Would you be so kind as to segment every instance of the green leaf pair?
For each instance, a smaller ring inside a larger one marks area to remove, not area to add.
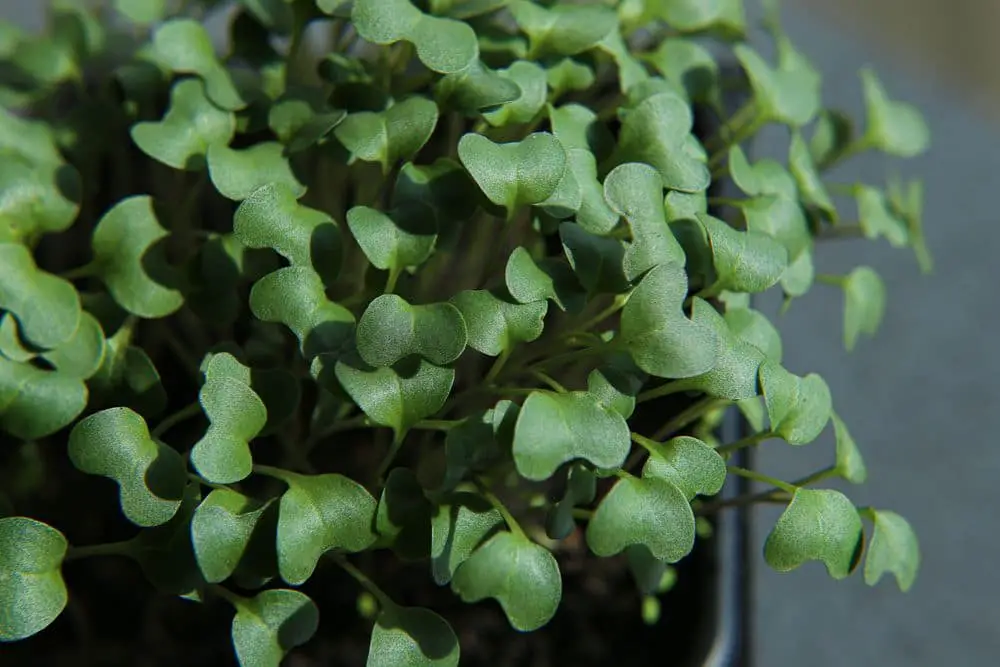
[[[430,138],[437,124],[438,118],[437,106],[433,101],[420,97],[411,97],[398,102],[381,112],[360,112],[349,115],[334,129],[335,137],[350,151],[352,158],[380,164],[385,175],[397,162],[411,160]]]
[[[0,643],[22,640],[39,632],[53,622],[62,612],[68,602],[68,593],[60,570],[69,545],[61,532],[41,522],[25,517],[15,516],[0,519],[0,581],[5,582],[0,589]]]
[[[247,105],[247,101],[236,85],[230,73],[216,56],[209,33],[202,24],[192,19],[177,18],[169,21],[159,26],[154,33],[152,44],[157,61],[174,72],[194,74],[203,79],[208,97],[214,104],[224,110],[235,111],[242,109]]]

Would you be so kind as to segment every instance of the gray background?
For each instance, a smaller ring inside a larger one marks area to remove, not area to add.
[[[817,271],[841,274],[862,263],[876,267],[886,281],[890,297],[884,325],[877,339],[863,339],[851,356],[841,349],[841,293],[821,285],[778,320],[786,341],[786,365],[795,372],[818,371],[829,381],[837,409],[862,447],[869,469],[869,484],[849,492],[857,502],[897,510],[909,518],[921,537],[923,561],[918,581],[909,594],[902,596],[888,579],[872,590],[857,576],[839,583],[829,579],[820,565],[809,565],[792,574],[773,574],[757,559],[756,629],[758,664],[763,667],[805,664],[815,667],[852,665],[973,667],[999,664],[1000,636],[996,612],[1000,590],[995,564],[1000,554],[994,503],[1000,463],[1000,356],[995,337],[1000,324],[994,295],[998,275],[990,260],[1000,249],[1000,222],[992,204],[1000,194],[997,154],[1000,134],[943,80],[931,81],[924,66],[909,65],[875,38],[859,39],[788,0],[784,12],[787,31],[825,75],[825,98],[860,115],[863,107],[856,72],[866,62],[877,66],[893,95],[923,107],[933,132],[933,149],[923,157],[896,165],[904,175],[922,175],[927,185],[926,223],[929,244],[936,261],[935,275],[922,277],[911,254],[880,243],[835,242],[819,248]],[[832,458],[830,438],[793,452],[777,441],[762,446],[758,465],[767,473],[790,479],[828,464]],[[859,158],[837,171],[836,180],[881,183],[889,165],[879,159]],[[37,0],[0,0],[0,16],[31,26],[39,26],[44,2]],[[784,154],[788,137],[772,131],[758,147],[760,153]],[[757,545],[761,544],[778,511],[767,509],[756,513]],[[777,304],[770,299],[764,310],[776,314]],[[948,0],[937,0],[937,10],[950,8]],[[920,5],[934,10],[931,0]]]

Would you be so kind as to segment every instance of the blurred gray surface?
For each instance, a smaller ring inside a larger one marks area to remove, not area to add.
[[[833,242],[818,249],[817,270],[841,274],[862,263],[876,267],[886,281],[890,297],[884,325],[876,339],[862,339],[854,353],[848,356],[841,347],[842,297],[838,289],[819,285],[782,317],[775,317],[786,339],[786,365],[795,372],[819,371],[831,385],[837,409],[862,447],[870,472],[867,486],[848,490],[856,502],[901,511],[920,534],[924,559],[918,581],[909,594],[901,595],[889,580],[870,590],[857,575],[846,581],[832,582],[818,564],[779,576],[757,561],[755,634],[759,667],[924,666],[978,667],[998,664],[1000,581],[994,566],[1000,552],[995,505],[1000,467],[1000,349],[996,286],[1000,273],[991,263],[1000,249],[1000,217],[993,204],[1000,196],[1000,134],[916,71],[887,66],[888,57],[869,43],[859,43],[786,2],[785,28],[825,75],[825,99],[860,115],[863,106],[856,71],[867,62],[878,67],[892,95],[922,106],[933,130],[933,149],[921,158],[896,164],[861,157],[838,171],[836,180],[881,183],[888,167],[898,167],[903,175],[921,175],[927,184],[926,224],[929,244],[937,262],[934,276],[921,276],[911,253],[892,249],[884,243]],[[792,451],[777,441],[762,445],[758,461],[762,470],[789,480],[832,461],[832,444],[828,436],[822,442]],[[0,0],[0,16],[34,27],[40,25],[44,3],[39,0]],[[788,137],[772,131],[757,149],[759,153],[784,154]],[[778,512],[767,509],[756,514],[758,546]],[[775,315],[778,304],[770,298],[763,309]],[[841,210],[850,218],[850,203]]]

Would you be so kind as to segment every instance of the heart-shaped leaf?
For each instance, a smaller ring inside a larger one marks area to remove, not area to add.
[[[177,18],[169,21],[158,27],[153,35],[153,49],[157,61],[175,72],[195,74],[203,79],[209,99],[215,104],[223,109],[233,111],[242,109],[248,104],[237,87],[232,77],[216,56],[209,33],[201,23],[193,19]]]
[[[517,143],[496,144],[479,134],[465,134],[458,143],[459,158],[488,199],[496,205],[505,207],[510,219],[520,206],[540,204],[551,196],[559,185],[567,166],[567,155],[559,141],[551,133],[534,133]]]
[[[434,86],[435,98],[443,109],[450,109],[468,115],[476,115],[480,112],[498,108],[519,98],[521,94],[520,88],[514,81],[500,75],[480,61],[475,60],[462,70],[445,76]]]
[[[907,592],[915,581],[921,558],[918,540],[914,531],[906,519],[893,511],[868,509],[864,513],[874,522],[874,531],[868,547],[864,568],[864,580],[869,585],[874,587],[886,572],[893,574],[901,591]]]
[[[849,499],[838,491],[825,489],[819,490],[799,488],[767,538],[764,547],[764,557],[769,566],[779,572],[791,571],[808,561],[820,561],[824,563],[829,574],[835,579],[842,579],[849,575],[856,565],[863,536],[861,520],[856,509]]]
[[[702,214],[698,219],[705,228],[711,245],[714,267],[717,278],[715,285],[711,288],[714,293],[723,290],[752,293],[763,292],[777,283],[788,266],[788,253],[781,243],[764,233],[753,231],[739,231],[713,216]]]
[[[617,412],[626,420],[630,418],[635,408],[636,398],[647,378],[646,374],[636,367],[628,355],[618,354],[602,366],[591,371],[588,377],[588,393],[605,406]]]
[[[486,112],[482,115],[490,125],[494,127],[527,123],[533,120],[546,104],[547,88],[546,71],[533,62],[519,60],[513,63],[507,69],[497,71],[500,75],[513,81],[521,90],[520,98],[508,103],[493,111]]]
[[[780,363],[783,356],[783,347],[779,332],[769,320],[758,311],[748,308],[740,308],[728,307],[724,315],[725,321],[730,331],[740,339],[752,345],[762,352],[767,359],[776,363]]]
[[[161,318],[173,313],[183,305],[184,299],[179,287],[180,277],[177,270],[167,263],[164,241],[169,234],[159,223],[152,198],[148,196],[132,196],[120,201],[105,214],[97,224],[92,237],[95,273],[102,279],[115,301],[130,313],[145,318]]]
[[[875,188],[865,185],[858,185],[854,187],[860,225],[866,238],[873,239],[884,236],[893,247],[905,247],[909,241],[909,236],[906,222],[898,216],[892,209],[886,194]]]
[[[68,602],[68,593],[60,571],[68,545],[62,533],[44,523],[25,517],[15,516],[0,519],[0,581],[4,582],[0,589],[0,642],[13,642],[32,636],[50,625],[62,612]]]
[[[669,263],[657,266],[650,270],[632,293],[621,315],[621,340],[639,368],[654,376],[673,379],[697,376],[710,371],[717,363],[719,340],[713,329],[688,319],[684,314],[682,306],[687,296],[687,277],[681,265]]]
[[[75,333],[70,339],[57,347],[39,355],[60,373],[86,380],[96,374],[103,362],[106,348],[104,333],[98,320],[88,312],[83,312]]]
[[[741,207],[745,217],[748,231],[767,234],[785,247],[792,265],[812,248],[812,240],[807,219],[801,206],[796,200],[777,195],[769,194],[752,198],[743,202]]]
[[[22,440],[36,440],[52,434],[71,424],[85,409],[88,399],[87,387],[81,379],[70,374],[43,370],[30,363],[16,363],[0,356],[0,430]]]
[[[884,152],[902,157],[913,157],[926,151],[930,145],[930,135],[929,130],[920,112],[910,104],[891,100],[878,77],[870,67],[862,68],[861,75],[867,111],[867,126],[864,138],[865,142]]]
[[[529,303],[516,303],[504,292],[481,290],[465,290],[452,297],[450,301],[460,312],[467,326],[469,347],[489,356],[496,356],[511,349],[516,343],[535,341],[542,333],[548,306],[546,301],[537,301]]]
[[[604,185],[605,198],[610,208],[627,221],[632,233],[632,242],[625,251],[624,261],[625,277],[632,282],[655,266],[668,263],[673,263],[683,266],[686,258],[683,249],[671,232],[666,220],[663,202],[663,182],[655,170],[648,165],[636,163],[628,163],[615,168],[606,178]]]
[[[535,58],[543,56],[572,56],[593,48],[607,35],[618,27],[616,13],[609,8],[589,5],[560,4],[547,8],[526,0],[514,0],[510,5],[510,10],[519,27],[529,38],[530,47],[529,56]]]
[[[334,129],[335,136],[351,153],[354,159],[381,164],[384,174],[399,161],[408,161],[418,153],[433,133],[438,121],[438,111],[435,102],[421,97],[411,97],[392,105],[382,112],[360,112],[351,114]]]
[[[864,266],[855,268],[840,282],[844,292],[844,346],[848,351],[852,351],[861,333],[872,336],[877,332],[885,310],[886,293],[884,283],[877,273],[869,267]]]
[[[618,480],[598,506],[588,524],[586,535],[587,544],[596,555],[603,557],[612,556],[633,545],[644,545],[656,559],[675,563],[688,554],[693,547],[695,535],[695,520],[689,501],[678,487],[666,479],[653,476],[645,476],[641,479],[629,476]]]
[[[443,406],[451,391],[455,375],[454,369],[434,365],[425,360],[414,357],[404,360],[391,367],[371,368],[359,357],[349,356],[337,360],[335,368],[335,375],[340,384],[356,404],[376,423],[390,427],[395,431],[397,442],[417,422],[434,414]]]
[[[368,306],[359,320],[356,334],[358,351],[364,361],[373,366],[382,367],[391,366],[405,357],[416,354],[439,366],[454,362],[465,349],[468,336],[465,322],[460,311],[450,303],[439,303],[424,305],[412,305],[397,295],[386,293],[373,300]]]
[[[277,514],[273,502],[261,503],[227,488],[221,488],[212,491],[196,509],[191,521],[191,536],[194,553],[201,572],[208,583],[221,583],[253,559],[255,543],[266,543],[270,552],[268,560],[274,560],[274,539]],[[276,562],[267,564],[276,567]]]
[[[647,460],[643,469],[643,478],[660,478],[668,481],[681,490],[689,501],[697,495],[711,496],[716,494],[722,489],[727,474],[725,462],[716,450],[697,438],[686,436],[681,436],[672,439],[657,447]]]
[[[696,41],[685,38],[669,38],[662,41],[656,51],[650,54],[647,59],[666,79],[674,83],[676,87],[684,91],[692,102],[705,104],[720,109],[722,104],[719,68],[715,58],[706,48]]]
[[[205,156],[210,145],[215,143],[228,144],[234,136],[236,126],[234,115],[217,107],[206,96],[203,83],[196,79],[185,79],[178,82],[171,90],[170,105],[162,120],[157,122],[140,122],[133,126],[130,131],[134,142],[145,154],[160,162],[176,169],[201,170],[205,165]]]
[[[244,200],[259,188],[270,183],[282,184],[290,190],[295,198],[301,197],[307,189],[296,177],[285,155],[283,146],[277,142],[261,142],[244,149],[232,149],[223,144],[212,144],[207,151],[207,161],[210,178],[217,191],[223,196],[234,201]]]
[[[271,248],[288,260],[291,265],[310,268],[320,275],[326,285],[331,285],[339,272],[342,256],[340,233],[336,223],[324,212],[298,204],[295,191],[286,183],[273,182],[256,189],[240,203],[233,220],[233,229],[235,236],[243,246],[250,248]]]
[[[836,413],[832,411],[831,418],[834,427],[836,447],[836,470],[838,475],[849,482],[856,484],[864,483],[867,477],[867,470],[860,452],[845,423]]]
[[[778,55],[777,67],[772,67],[751,47],[745,44],[736,44],[734,52],[748,76],[753,91],[759,119],[786,124],[792,127],[800,127],[809,123],[820,109],[820,96],[821,78],[811,63],[795,49],[787,38],[779,35],[776,39]]]
[[[743,10],[743,3],[739,0],[661,0],[654,4],[658,16],[680,32],[698,32],[715,29],[732,34],[742,34],[745,29],[745,18]]]
[[[441,616],[427,609],[392,605],[383,609],[377,618],[372,633],[366,667],[455,667],[459,664],[460,650],[458,639],[451,627]]]
[[[578,459],[585,459],[598,468],[613,469],[623,465],[631,447],[628,425],[620,413],[605,406],[587,392],[558,393],[547,391],[535,391],[528,396],[521,408],[515,428],[513,446],[514,461],[519,473],[528,480],[543,480],[551,477],[562,464]]]
[[[476,34],[469,25],[453,19],[433,16],[423,13],[408,0],[355,0],[351,19],[360,36],[371,43],[385,45],[404,40],[412,43],[421,62],[430,70],[444,74],[459,72],[479,59],[479,50]]]
[[[479,547],[458,568],[451,583],[453,590],[466,602],[475,602],[491,597],[498,601],[513,628],[523,632],[535,630],[547,624],[557,610],[562,594],[562,582],[557,561],[547,549],[532,542],[525,536],[504,531],[496,534]]]
[[[414,561],[426,559],[430,555],[431,539],[431,521],[433,510],[415,473],[407,468],[394,468],[388,475],[378,504],[375,522],[376,529],[380,536],[389,543],[400,558]]]
[[[775,195],[794,201],[799,197],[795,178],[785,166],[774,160],[765,158],[751,164],[742,148],[736,143],[729,150],[728,160],[730,173],[735,184],[745,193],[752,196],[763,195]]]
[[[361,485],[340,474],[304,475],[282,470],[267,468],[266,473],[286,482],[288,490],[281,496],[277,529],[277,553],[279,570],[282,578],[291,585],[300,585],[311,576],[321,556],[326,552],[335,549],[348,552],[358,552],[366,549],[377,539],[373,530],[377,502]]]
[[[798,445],[810,443],[818,437],[829,420],[832,412],[832,400],[828,386],[821,376],[814,373],[799,377],[789,372],[777,363],[767,361],[761,365],[759,376],[772,432],[791,444]]]
[[[241,667],[278,667],[285,655],[292,649],[307,642],[315,633],[319,624],[319,610],[309,597],[297,590],[273,589],[264,591],[251,599],[238,599],[235,604],[236,614],[232,623],[232,641]]]
[[[800,132],[796,130],[792,134],[788,160],[789,168],[795,179],[801,197],[804,203],[819,210],[829,220],[836,222],[838,218],[836,209],[820,177],[809,148]]]
[[[420,265],[432,255],[437,237],[437,231],[433,211],[424,203],[412,202],[405,206],[397,206],[389,216],[376,209],[365,206],[356,206],[347,211],[347,221],[352,234],[371,263],[379,269],[397,273],[406,268]]]
[[[505,281],[507,289],[513,298],[520,303],[525,304],[540,302],[550,299],[562,310],[578,310],[582,303],[580,286],[573,272],[566,263],[546,258],[536,262],[528,250],[520,246],[511,253],[505,268]]]
[[[616,155],[616,162],[641,162],[651,165],[659,172],[663,187],[688,192],[699,192],[708,189],[711,179],[704,152],[699,153],[695,146],[701,146],[692,137],[693,116],[689,104],[676,94],[663,92],[648,97],[626,113],[623,118]]]
[[[595,80],[595,74],[592,68],[572,58],[567,57],[561,59],[557,63],[546,68],[546,83],[551,92],[552,99],[557,99],[570,92],[585,91],[591,88]]]
[[[582,464],[572,464],[569,469],[566,484],[566,489],[562,498],[554,504],[546,517],[546,533],[551,539],[562,540],[569,536],[576,525],[573,516],[573,509],[577,506],[592,503],[596,496],[596,475]]]
[[[301,390],[298,380],[289,372],[281,368],[249,368],[232,355],[226,352],[208,354],[200,367],[206,379],[210,382],[228,378],[250,387],[263,403],[267,412],[267,423],[261,434],[271,433],[294,414],[299,404]]]
[[[249,444],[263,429],[267,421],[267,411],[265,405],[249,385],[228,377],[210,377],[199,392],[199,401],[210,424],[205,434],[193,447],[190,454],[191,463],[201,476],[211,483],[228,484],[240,481],[251,474],[253,462]]]
[[[8,311],[16,318],[20,335],[29,343],[42,349],[52,349],[70,340],[80,326],[81,310],[79,299],[71,283],[39,269],[36,265],[30,250],[23,245],[12,243],[0,243],[0,265],[3,269],[0,273],[0,311]]]
[[[341,109],[333,109],[327,106],[326,102],[319,89],[307,88],[301,92],[285,93],[285,97],[274,104],[268,114],[268,124],[279,138],[286,146],[286,151],[291,154],[300,152],[324,141],[331,133],[347,116],[347,112]]]
[[[285,267],[266,276],[253,285],[250,295],[250,308],[256,318],[265,322],[280,322],[289,328],[299,340],[302,353],[308,360],[321,353],[340,350],[352,337],[354,330],[354,315],[342,306],[327,299],[322,279],[312,270],[301,267]]]
[[[122,511],[129,520],[140,527],[163,525],[174,516],[181,504],[187,480],[183,460],[175,450],[153,440],[143,418],[128,408],[111,408],[89,416],[77,423],[69,435],[68,454],[75,467],[86,473],[110,478],[119,484]]]
[[[605,293],[620,294],[628,290],[629,282],[625,274],[624,263],[628,247],[621,241],[615,238],[599,236],[587,231],[580,225],[569,222],[563,222],[559,230],[564,252],[579,281],[589,295]]]
[[[730,329],[724,317],[718,313],[712,305],[703,299],[695,298],[692,307],[692,322],[714,331],[719,344],[715,366],[706,373],[686,379],[677,380],[676,390],[698,390],[711,396],[736,401],[746,399],[760,394],[758,374],[766,356],[761,350],[743,339]]]
[[[432,518],[431,569],[435,582],[439,585],[448,584],[456,571],[483,542],[503,525],[503,518],[497,510],[478,494],[466,492],[458,492],[448,496],[438,505]]]
[[[33,241],[43,234],[60,232],[68,229],[76,218],[80,207],[81,184],[79,175],[74,168],[61,162],[45,161],[45,155],[23,155],[7,149],[0,149],[0,189],[5,194],[0,202],[0,242],[15,241]]]

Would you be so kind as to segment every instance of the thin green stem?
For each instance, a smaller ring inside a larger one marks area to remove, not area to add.
[[[91,262],[84,265],[66,271],[59,274],[60,277],[68,281],[89,277],[96,275],[98,268],[97,264],[95,262]]]
[[[797,491],[797,487],[782,480],[751,470],[735,466],[727,466],[728,472],[755,481],[768,484],[788,493],[793,494]]]
[[[65,557],[66,561],[97,556],[109,556],[113,555],[126,556],[130,554],[133,547],[130,540],[116,542],[82,546],[70,546]]]
[[[328,553],[329,557],[343,569],[377,600],[380,606],[384,609],[395,606],[392,600],[366,575],[360,570],[348,561],[344,555],[333,553]]]
[[[851,224],[839,224],[832,226],[826,226],[816,233],[814,237],[820,240],[847,239],[855,239],[864,237],[865,233],[863,227],[857,223]]]
[[[837,287],[843,287],[848,279],[844,276],[829,274],[816,274],[815,277],[816,282]]]
[[[656,454],[661,444],[661,443],[652,440],[635,432],[630,433],[631,440],[645,449],[651,454]]]
[[[219,484],[211,482],[194,473],[188,473],[189,480],[216,490],[228,489],[229,487],[223,484]]]
[[[751,435],[728,444],[718,447],[716,451],[722,455],[734,452],[744,448],[755,446],[768,439],[774,437],[773,433],[769,431],[765,431]]]
[[[589,510],[581,508],[573,508],[571,513],[574,518],[586,521],[590,521],[592,518],[594,513],[593,510]]]
[[[830,466],[793,482],[792,483],[794,486],[803,487],[826,479],[838,475],[838,470],[836,466]]]
[[[682,391],[686,389],[687,385],[681,381],[672,381],[650,390],[640,393],[636,399],[636,403],[642,403]]]
[[[477,479],[475,483],[481,493],[501,515],[511,531],[520,537],[526,538],[526,534],[518,522],[509,511],[503,503],[492,491],[485,483]]]
[[[663,441],[667,438],[675,434],[713,409],[720,406],[728,401],[712,397],[706,397],[694,403],[667,422],[653,434],[652,440],[657,441]]]
[[[202,407],[200,403],[196,401],[188,405],[163,419],[151,432],[151,436],[154,440],[162,437],[165,433],[178,424],[196,416],[202,414]]]
[[[567,389],[553,378],[544,372],[537,370],[529,370],[531,375],[551,388],[558,393],[566,393]]]
[[[285,482],[291,472],[280,468],[259,464],[254,464],[252,469],[254,473],[274,478]]]
[[[533,362],[529,367],[532,370],[539,370],[553,366],[575,361],[584,360],[596,356],[601,356],[608,354],[621,348],[621,344],[614,342],[603,342],[600,344],[556,355]]]
[[[570,335],[581,333],[587,333],[605,320],[619,311],[624,307],[628,300],[628,295],[617,295],[610,305],[588,320],[577,326],[573,330]]]
[[[386,294],[392,294],[395,290],[398,279],[403,271],[398,267],[393,267],[389,269],[387,281],[383,291]]]
[[[818,164],[817,167],[821,172],[826,171],[838,164],[854,156],[870,149],[872,145],[870,140],[866,134],[855,139],[842,150],[834,154],[824,161]]]
[[[492,365],[484,379],[484,384],[489,385],[496,379],[510,358],[513,348],[514,347],[508,347],[503,350]]]
[[[787,493],[779,489],[772,488],[758,493],[746,494],[732,498],[723,500],[719,500],[703,504],[695,510],[696,515],[704,516],[712,514],[724,509],[739,507],[760,503],[779,503],[786,504],[789,500]]]
[[[235,609],[241,609],[246,606],[247,599],[234,593],[231,591],[220,585],[210,585],[210,591],[214,594],[230,603]]]
[[[377,483],[381,486],[389,469],[402,447],[404,437],[398,434],[395,434],[389,450],[377,469],[376,476]]]
[[[756,107],[753,99],[751,99],[740,108],[723,124],[715,134],[707,139],[704,144],[707,149],[714,150],[721,146],[727,146],[732,144],[730,137],[745,125],[753,120],[756,115]]]

